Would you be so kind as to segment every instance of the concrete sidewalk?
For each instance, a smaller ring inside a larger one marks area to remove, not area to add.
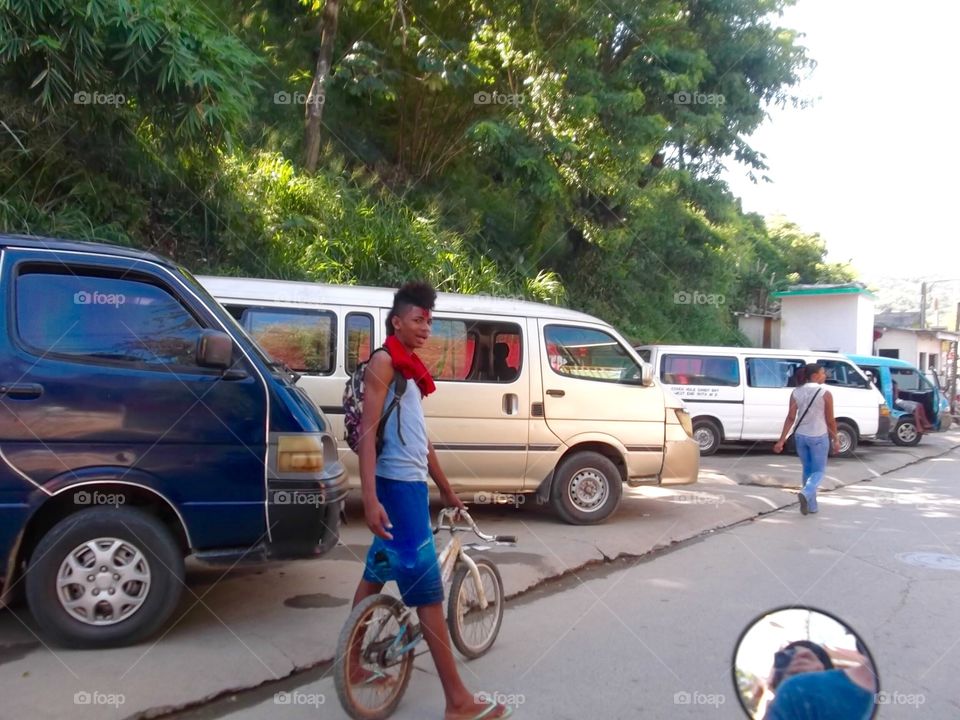
[[[354,502],[350,507],[342,545],[323,559],[231,569],[189,565],[187,592],[173,624],[154,640],[136,647],[105,651],[68,651],[42,645],[33,632],[32,620],[24,608],[0,611],[0,691],[4,698],[0,718],[147,718],[283,678],[331,660],[371,537]],[[797,457],[735,447],[703,459],[699,484],[676,489],[647,488],[625,489],[622,506],[606,524],[590,527],[567,526],[530,498],[521,507],[474,506],[474,517],[486,532],[518,535],[517,547],[491,552],[501,571],[509,598],[587,567],[623,557],[640,557],[675,543],[702,536],[795,503],[800,477]],[[960,431],[927,437],[914,449],[882,444],[862,447],[855,458],[830,460],[825,489],[872,479],[916,462],[950,452],[960,444]]]

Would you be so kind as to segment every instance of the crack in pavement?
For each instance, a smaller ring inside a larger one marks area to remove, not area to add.
[[[602,578],[625,569],[650,562],[660,557],[700,543],[717,533],[725,533],[770,515],[798,505],[796,501],[791,500],[781,505],[757,511],[748,517],[707,529],[687,538],[656,544],[649,550],[640,554],[624,552],[612,557],[608,555],[595,544],[591,543],[600,556],[552,576],[546,577],[530,586],[505,597],[515,607],[526,605],[580,586],[586,581]],[[272,694],[293,690],[318,681],[328,676],[334,664],[334,658],[326,658],[295,669],[280,679],[268,679],[256,685],[220,691],[200,700],[188,702],[176,707],[151,708],[129,716],[124,720],[159,720],[176,716],[178,720],[213,720],[224,717],[238,709],[257,705]],[[915,459],[879,474],[840,485],[829,493],[851,486],[873,481],[875,477],[883,477],[932,459],[939,458],[958,450],[958,445],[937,454]],[[585,579],[579,577],[585,574],[590,576]]]

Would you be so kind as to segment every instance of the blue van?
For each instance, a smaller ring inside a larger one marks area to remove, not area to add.
[[[0,234],[0,525],[0,599],[24,596],[43,634],[61,645],[92,648],[137,643],[159,629],[174,611],[182,590],[186,555],[208,562],[315,557],[337,544],[342,501],[347,492],[346,475],[325,418],[299,388],[286,368],[271,360],[189,273],[167,259],[143,252],[106,245]]]
[[[895,443],[902,446],[914,446],[918,444],[922,435],[912,414],[895,406],[893,395],[893,382],[897,384],[900,399],[915,401],[922,404],[929,419],[936,431],[946,431],[952,422],[948,399],[937,383],[931,381],[915,366],[903,360],[877,356],[847,355],[850,359],[869,375],[883,394],[890,408],[893,421],[889,437]]]

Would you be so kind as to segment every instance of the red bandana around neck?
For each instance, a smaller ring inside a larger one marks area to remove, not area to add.
[[[418,356],[414,353],[410,353],[394,335],[389,335],[383,345],[390,355],[395,370],[401,372],[404,377],[415,381],[423,398],[436,390],[434,381],[429,371]]]

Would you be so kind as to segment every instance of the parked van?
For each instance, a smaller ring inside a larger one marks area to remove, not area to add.
[[[682,403],[659,386],[629,345],[608,324],[586,314],[541,304],[489,297],[439,294],[431,338],[420,354],[434,376],[439,390],[423,402],[430,437],[455,491],[474,491],[477,503],[505,498],[519,504],[535,493],[540,502],[551,502],[564,521],[581,524],[598,522],[611,515],[621,499],[622,485],[692,483],[698,476],[698,453]],[[299,384],[332,419],[354,487],[360,486],[356,456],[346,449],[341,402],[347,377],[385,340],[386,319],[395,293],[390,289],[340,286],[298,282],[206,277],[200,281],[271,355],[302,375]]]
[[[105,647],[138,642],[160,628],[175,609],[183,587],[184,557],[191,554],[201,561],[235,562],[241,559],[316,557],[336,544],[346,477],[332,434],[313,404],[190,275],[168,260],[146,253],[107,245],[0,235],[0,368],[0,595],[8,601],[24,589],[28,604],[44,634],[56,642],[77,647]]]
[[[653,365],[656,376],[674,393],[685,401],[692,417],[695,436],[702,456],[714,453],[723,441],[777,440],[781,433],[793,387],[797,385],[800,370],[805,364],[816,362],[826,369],[828,386],[834,399],[834,408],[842,456],[852,455],[860,440],[886,436],[890,423],[890,411],[883,398],[866,377],[849,359],[838,353],[795,350],[694,346],[649,345],[636,348],[641,356]]]
[[[877,356],[848,355],[874,382],[890,407],[893,420],[889,438],[895,443],[902,446],[916,446],[921,438],[914,415],[894,405],[893,382],[897,384],[900,398],[921,403],[936,432],[948,430],[952,421],[948,397],[939,386],[935,374],[933,382],[915,366],[903,360]]]

